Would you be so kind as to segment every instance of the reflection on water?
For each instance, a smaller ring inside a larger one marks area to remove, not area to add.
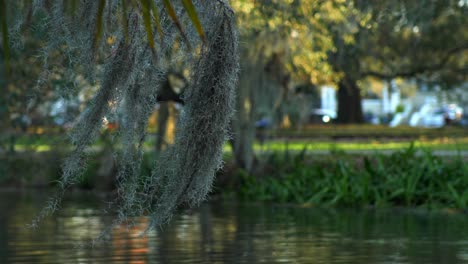
[[[81,243],[94,239],[111,223],[111,219],[100,215],[99,199],[81,195],[65,202],[64,209],[44,222],[37,231],[24,228],[44,202],[48,195],[0,193],[0,263],[210,263],[468,263],[468,217],[461,214],[421,213],[398,211],[331,210],[263,205],[252,205],[229,203],[207,203],[197,210],[185,211],[162,230],[152,231],[146,236],[138,236],[144,229],[146,219],[141,219],[142,224],[131,227],[115,229],[111,232],[109,243],[88,247],[76,247]]]

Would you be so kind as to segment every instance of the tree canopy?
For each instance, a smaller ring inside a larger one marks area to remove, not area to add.
[[[468,6],[464,1],[441,0],[435,1],[383,1],[373,2],[356,0],[312,1],[293,0],[289,1],[253,1],[246,0],[235,2],[233,6],[237,10],[241,32],[249,54],[254,54],[257,60],[264,60],[263,64],[273,63],[283,65],[282,71],[287,72],[296,81],[308,81],[315,85],[330,84],[338,88],[339,107],[338,113],[341,123],[362,122],[361,92],[358,82],[367,77],[373,77],[385,81],[397,78],[415,79],[430,84],[451,87],[466,81],[467,45],[468,41],[466,29]]]

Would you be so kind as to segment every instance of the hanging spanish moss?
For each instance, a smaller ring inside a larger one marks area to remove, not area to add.
[[[47,83],[51,74],[58,65],[51,65],[48,59],[51,53],[60,51],[63,56],[62,65],[74,73],[70,78],[81,75],[91,84],[97,86],[97,92],[77,118],[69,135],[74,147],[62,166],[63,172],[57,193],[34,221],[32,225],[37,225],[41,219],[54,212],[59,206],[63,195],[68,188],[79,181],[86,168],[88,150],[99,135],[104,119],[120,116],[120,125],[117,137],[119,149],[116,154],[118,167],[116,178],[118,198],[112,202],[111,210],[118,215],[115,224],[133,222],[133,217],[150,214],[150,228],[166,223],[181,204],[194,206],[203,201],[211,188],[215,173],[222,165],[222,147],[228,135],[227,129],[234,107],[234,89],[236,85],[238,64],[237,43],[237,34],[233,12],[225,0],[204,1],[200,0],[167,3],[159,0],[124,1],[120,0],[45,1],[34,0],[30,5],[17,8],[17,4],[8,7],[13,10],[23,10],[16,13],[14,23],[10,35],[21,30],[25,25],[26,15],[38,15],[48,31],[47,44],[40,53],[45,68],[39,83]],[[141,163],[148,119],[157,103],[159,85],[164,82],[164,77],[173,64],[185,64],[190,75],[184,97],[185,106],[178,122],[175,143],[159,156],[150,175],[141,175]],[[198,16],[188,15],[191,2],[195,8]]]
[[[158,182],[160,187],[152,190],[152,224],[161,224],[169,220],[177,206],[187,202],[190,206],[196,205],[204,199],[211,188],[215,171],[221,167],[222,147],[226,139],[228,125],[234,105],[234,92],[237,75],[238,62],[237,53],[237,33],[234,27],[232,14],[224,8],[217,8],[214,19],[219,21],[217,25],[215,24],[209,37],[210,42],[202,47],[202,55],[197,63],[193,65],[192,82],[185,94],[186,104],[180,118],[174,146],[162,157],[160,164],[151,177],[149,186],[154,186],[153,182]]]

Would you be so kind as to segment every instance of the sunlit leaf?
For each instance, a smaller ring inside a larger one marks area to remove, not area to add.
[[[106,0],[99,0],[98,7],[96,22],[96,27],[94,35],[93,45],[92,48],[93,52],[95,52],[97,48],[97,46],[102,36],[103,26],[103,19],[104,9],[106,2]]]
[[[7,74],[10,72],[9,57],[9,37],[7,23],[6,11],[7,5],[6,0],[0,0],[0,17],[1,21],[3,46],[5,63],[6,70]]]
[[[182,3],[188,15],[197,31],[201,39],[204,41],[206,40],[204,31],[199,19],[197,13],[193,4],[192,0],[182,0]]]
[[[151,17],[150,13],[151,7],[151,0],[141,0],[142,8],[142,12],[144,23],[145,28],[147,35],[148,43],[153,53],[154,55],[155,53],[155,42],[153,36],[153,32],[151,22]]]
[[[151,3],[151,10],[153,15],[153,19],[156,26],[156,28],[160,37],[161,41],[163,41],[163,33],[159,17],[159,13],[156,7],[152,1],[150,1]]]
[[[189,49],[191,49],[190,44],[182,28],[182,26],[172,5],[170,1],[171,0],[163,0],[163,3],[169,16],[170,16],[172,20],[178,29],[184,40],[184,41]]]

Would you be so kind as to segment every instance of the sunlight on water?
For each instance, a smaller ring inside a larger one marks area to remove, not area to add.
[[[140,218],[137,225],[116,227],[108,235],[108,242],[90,247],[92,240],[97,238],[105,228],[111,226],[112,218],[100,215],[99,199],[80,196],[66,201],[62,210],[44,222],[38,230],[25,229],[26,225],[47,197],[28,194],[0,193],[0,263],[195,263],[468,263],[468,220],[466,215],[396,211],[325,210],[266,205],[250,205],[230,203],[209,203],[195,210],[185,211],[169,225],[160,230],[150,231],[147,236],[141,236],[148,222],[146,218]]]

